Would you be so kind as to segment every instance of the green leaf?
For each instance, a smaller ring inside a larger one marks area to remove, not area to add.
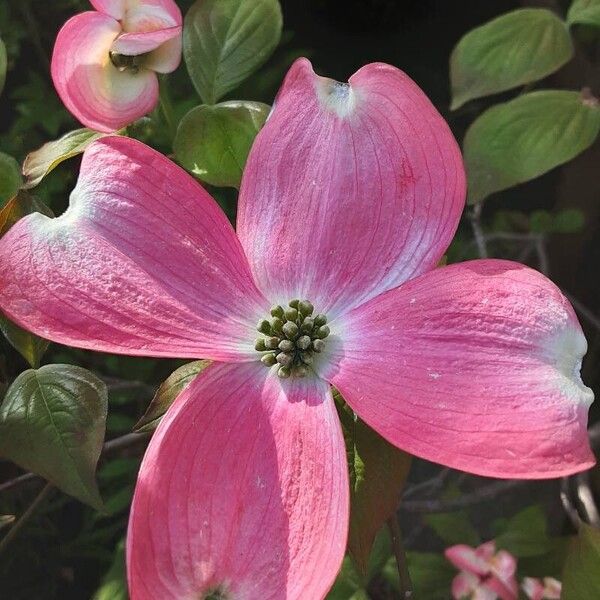
[[[0,314],[0,329],[9,342],[28,362],[33,368],[37,367],[50,342],[23,329],[11,321],[5,316]],[[21,191],[16,195],[0,210],[0,237],[21,218],[34,212],[40,212],[48,216],[53,216],[52,211],[44,204],[25,192]]]
[[[403,488],[409,471],[412,457],[393,446],[354,415],[343,401],[337,389],[335,395],[344,433],[350,472],[351,502],[350,525],[348,541],[348,551],[361,574],[367,574],[369,559],[375,538],[380,529],[399,507]]]
[[[478,546],[481,541],[480,537],[476,529],[471,522],[466,511],[458,511],[449,513],[441,513],[426,515],[424,519],[428,526],[432,528],[441,540],[448,546],[458,544],[466,544],[470,546]]]
[[[569,548],[563,571],[562,584],[563,582],[561,600],[597,600],[600,596],[600,531],[582,522],[578,535],[572,542]]]
[[[128,600],[128,594],[125,569],[125,543],[122,539],[117,545],[113,562],[109,570],[105,575],[100,586],[91,600]]]
[[[537,177],[557,166],[570,160],[594,143],[600,129],[600,108],[597,101],[584,93],[554,90],[534,92],[520,96],[513,100],[493,107],[484,112],[471,126],[466,133],[463,148],[468,178],[468,199],[471,204],[479,202],[491,194]]]
[[[557,233],[575,233],[581,231],[585,223],[585,218],[583,212],[578,209],[564,209],[555,215],[553,225],[553,231]]]
[[[567,22],[569,25],[580,24],[585,25],[600,26],[600,0],[573,0],[569,9],[567,16]]]
[[[15,196],[22,184],[22,178],[19,164],[14,158],[4,153],[0,152],[0,207],[4,206],[6,202]]]
[[[556,547],[555,540],[547,535],[547,522],[545,514],[541,506],[535,505],[521,511],[509,519],[495,524],[497,534],[495,538],[497,547],[508,551],[518,558],[537,556],[549,553]]]
[[[59,139],[46,143],[37,150],[27,155],[23,165],[23,174],[25,178],[24,188],[28,189],[37,186],[42,180],[47,175],[62,162],[83,152],[89,144],[98,139],[107,135],[86,128],[82,128],[67,133]]]
[[[9,388],[0,409],[0,454],[24,468],[40,475],[68,494],[98,509],[103,507],[95,479],[95,471],[104,440],[107,411],[107,390],[105,384],[93,374],[82,368],[70,365],[54,364],[21,373]]]
[[[198,360],[184,365],[173,372],[160,386],[153,398],[146,412],[134,427],[134,432],[142,432],[153,431],[158,425],[161,418],[177,397],[191,382],[191,381],[209,365],[211,361],[205,360]]]
[[[459,42],[452,52],[450,60],[450,74],[452,93],[452,109],[458,108],[469,100],[493,94],[541,79],[555,71],[573,57],[573,47],[567,25],[549,10],[532,8],[512,11],[468,32]]]
[[[340,571],[333,586],[326,597],[326,600],[359,600],[363,598],[368,599],[366,592],[363,588],[362,578],[357,572],[350,558],[345,557]]]
[[[257,102],[242,102],[232,101],[213,106],[203,105],[192,109],[180,122],[174,142],[174,149],[177,161],[201,180],[215,186],[239,188],[243,170],[254,139],[266,120],[270,110],[268,105]]]
[[[238,85],[266,61],[277,46],[281,38],[282,22],[281,8],[277,0],[197,0],[192,6],[185,17],[183,36],[183,54],[192,81],[204,103],[213,104]]]
[[[6,78],[7,66],[7,57],[6,48],[4,43],[0,37],[0,94],[3,92],[4,86]]]

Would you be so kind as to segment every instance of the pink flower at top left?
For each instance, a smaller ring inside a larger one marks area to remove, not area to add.
[[[67,21],[58,34],[53,53],[51,70],[53,82],[62,101],[72,114],[87,127],[102,132],[111,132],[119,129],[152,111],[158,102],[159,88],[157,73],[169,73],[177,68],[181,59],[182,37],[182,18],[180,10],[172,0],[90,0],[95,10],[78,14]]]

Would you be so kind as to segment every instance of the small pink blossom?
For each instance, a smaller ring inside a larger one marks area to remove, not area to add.
[[[531,600],[560,600],[561,596],[562,586],[561,582],[551,577],[546,577],[542,580],[535,578],[525,577],[521,586],[527,597]]]
[[[251,600],[322,600],[333,582],[344,557],[349,519],[349,483],[344,441],[331,390],[335,385],[353,410],[391,443],[412,454],[481,475],[515,478],[557,477],[589,468],[594,462],[587,435],[587,412],[593,396],[578,375],[587,344],[573,309],[558,288],[538,272],[512,261],[479,260],[437,268],[458,226],[465,203],[465,175],[459,148],[445,122],[418,86],[400,70],[385,64],[365,65],[344,84],[315,75],[309,62],[300,58],[288,73],[271,115],[252,147],[240,190],[236,232],[215,201],[193,178],[153,149],[128,138],[110,135],[88,146],[68,210],[55,220],[36,213],[21,220],[0,240],[0,308],[10,319],[43,337],[72,346],[127,355],[210,359],[214,362],[180,394],[153,435],[141,467],[130,516],[126,551],[131,600],[178,600],[213,595]],[[512,558],[488,545],[458,553],[466,571],[507,594],[514,594]]]
[[[475,549],[466,545],[455,545],[445,550],[445,557],[461,571],[455,578],[452,585],[453,597],[457,600],[467,599],[472,600],[494,600],[498,597],[502,600],[516,600],[518,596],[518,585],[515,577],[517,560],[508,552],[503,550],[496,551],[495,541],[489,541]]]
[[[151,111],[158,102],[158,84],[157,73],[167,73],[176,69],[181,60],[182,18],[179,9],[173,0],[91,0],[96,11],[88,11],[72,17],[58,33],[52,58],[51,72],[55,87],[62,101],[74,116],[85,125],[98,131],[109,132],[119,129]]]

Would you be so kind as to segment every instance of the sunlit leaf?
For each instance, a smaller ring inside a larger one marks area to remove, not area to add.
[[[282,27],[282,15],[278,0],[197,0],[192,6],[185,17],[183,37],[183,53],[190,76],[202,100],[207,104],[213,104],[238,85],[267,60],[279,43]]]
[[[106,135],[86,128],[82,128],[67,133],[59,139],[49,142],[27,156],[23,165],[23,174],[25,179],[24,188],[32,188],[39,184],[46,175],[62,162],[83,152],[90,143]]]
[[[95,479],[95,471],[104,440],[107,411],[107,390],[105,384],[89,371],[73,365],[54,364],[21,373],[9,388],[0,409],[0,455],[43,477],[65,492],[100,510],[102,503]]]
[[[484,112],[468,129],[464,142],[464,155],[468,178],[468,198],[470,203],[476,203],[493,193],[535,178],[575,157],[594,142],[600,129],[600,109],[597,100],[585,93],[555,90],[534,92],[520,96],[513,100],[493,107]]]
[[[567,21],[569,25],[580,24],[585,25],[600,26],[600,0],[573,0],[567,14]]]
[[[572,542],[569,548],[563,571],[563,577],[562,600],[597,600],[600,596],[600,530],[582,522],[578,535]]]
[[[234,101],[211,106],[203,105],[192,109],[180,122],[174,144],[174,149],[177,160],[187,169],[203,181],[215,186],[239,188],[243,170],[254,139],[266,120],[270,110],[268,105],[257,102],[240,102]]]
[[[184,365],[173,372],[160,386],[153,398],[145,413],[134,428],[134,432],[145,432],[154,430],[158,425],[161,418],[177,397],[189,384],[189,383],[211,363],[207,360],[198,360]]]
[[[402,491],[411,465],[411,456],[390,444],[353,414],[336,391],[336,402],[341,419],[346,445],[350,474],[351,496],[351,507],[348,549],[360,573],[365,574],[368,568],[368,562],[376,535],[386,522],[399,507]]]
[[[4,153],[0,152],[0,207],[4,206],[4,204],[16,195],[22,183],[22,178],[19,164],[14,158]]]
[[[573,48],[569,32],[565,23],[548,9],[527,8],[509,12],[467,33],[459,42],[452,52],[450,60],[450,74],[453,100],[451,108],[455,109],[472,99],[493,94],[544,78],[556,70],[573,56]]]

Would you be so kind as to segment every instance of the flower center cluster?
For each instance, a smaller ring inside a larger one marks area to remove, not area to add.
[[[291,376],[304,377],[309,374],[314,358],[314,354],[322,352],[325,346],[325,339],[329,336],[330,330],[327,324],[327,317],[323,314],[313,315],[314,309],[312,303],[307,300],[291,300],[286,308],[278,305],[271,308],[271,319],[261,319],[257,326],[258,331],[265,336],[257,339],[255,345],[255,349],[262,354],[261,362],[267,366],[279,365],[277,372],[279,377],[286,378]]]
[[[140,70],[145,54],[139,55],[126,55],[111,51],[109,54],[110,59],[112,63],[120,72],[129,71],[135,74]]]

